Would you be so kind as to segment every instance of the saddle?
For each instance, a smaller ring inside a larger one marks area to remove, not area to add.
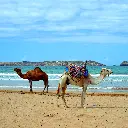
[[[77,78],[81,78],[83,75],[83,77],[87,77],[88,75],[88,71],[84,65],[82,66],[78,66],[74,64],[70,64],[67,68],[66,66],[66,72],[72,76],[73,77]]]

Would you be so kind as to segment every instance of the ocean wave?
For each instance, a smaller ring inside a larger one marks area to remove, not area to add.
[[[0,73],[0,76],[19,76],[15,73]]]
[[[116,74],[117,75],[113,74],[115,75],[110,75],[110,76],[105,78],[104,81],[107,82],[128,82],[128,75],[126,75],[120,74],[122,75]],[[17,75],[19,74],[13,73],[0,73],[0,80],[10,80],[15,81],[15,80],[19,81],[17,80],[21,81],[22,79],[22,81],[26,79],[19,78],[21,77]],[[48,74],[49,80],[50,81],[52,81],[59,80],[62,75],[63,74]],[[92,74],[93,77],[95,77],[99,76],[99,74]]]
[[[112,74],[108,77],[128,77],[128,74]],[[0,76],[18,76],[18,74],[14,73],[0,73]],[[57,76],[61,77],[63,75],[61,74],[48,74],[48,76]],[[101,74],[91,74],[89,75],[95,76],[99,76]]]
[[[0,78],[0,80],[5,80],[6,82],[6,80],[19,81],[29,81],[26,79],[21,79],[23,78],[18,79],[14,78],[16,79],[6,78]],[[60,80],[58,79],[48,79],[51,81]]]
[[[128,80],[124,79],[126,80],[122,79],[104,79],[104,82],[128,82]],[[6,80],[19,81],[27,81],[27,79],[17,78],[0,78],[0,80]],[[58,78],[50,78],[47,80],[52,81],[58,81],[60,79]]]

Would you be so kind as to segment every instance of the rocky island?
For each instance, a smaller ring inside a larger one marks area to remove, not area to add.
[[[124,61],[119,65],[122,66],[128,66],[128,61]]]
[[[67,65],[67,62],[70,63],[72,63],[78,65],[82,65],[86,62],[85,61],[49,61],[37,62],[23,61],[21,62],[0,62],[0,66],[63,66]],[[106,65],[95,61],[89,60],[88,62],[87,60],[87,65],[92,66],[106,66]]]

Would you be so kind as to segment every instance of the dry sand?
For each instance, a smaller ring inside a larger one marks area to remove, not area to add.
[[[47,94],[42,94],[39,92],[34,93],[15,91],[2,91],[1,89],[0,94],[0,128],[128,128],[128,94],[89,94],[88,92],[86,99],[86,104],[87,108],[86,109],[80,108],[80,94],[72,93],[67,94],[65,98],[66,98],[67,103],[70,108],[65,108],[64,106],[61,97],[59,100],[59,107],[57,107],[57,98],[55,92],[50,92]]]

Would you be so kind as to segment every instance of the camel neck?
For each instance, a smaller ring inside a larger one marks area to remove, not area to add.
[[[99,76],[95,79],[93,84],[97,85],[97,84],[101,83],[104,78],[104,75],[99,74],[101,75]]]
[[[17,72],[18,76],[19,75],[22,79],[24,75],[23,76],[22,72]]]

